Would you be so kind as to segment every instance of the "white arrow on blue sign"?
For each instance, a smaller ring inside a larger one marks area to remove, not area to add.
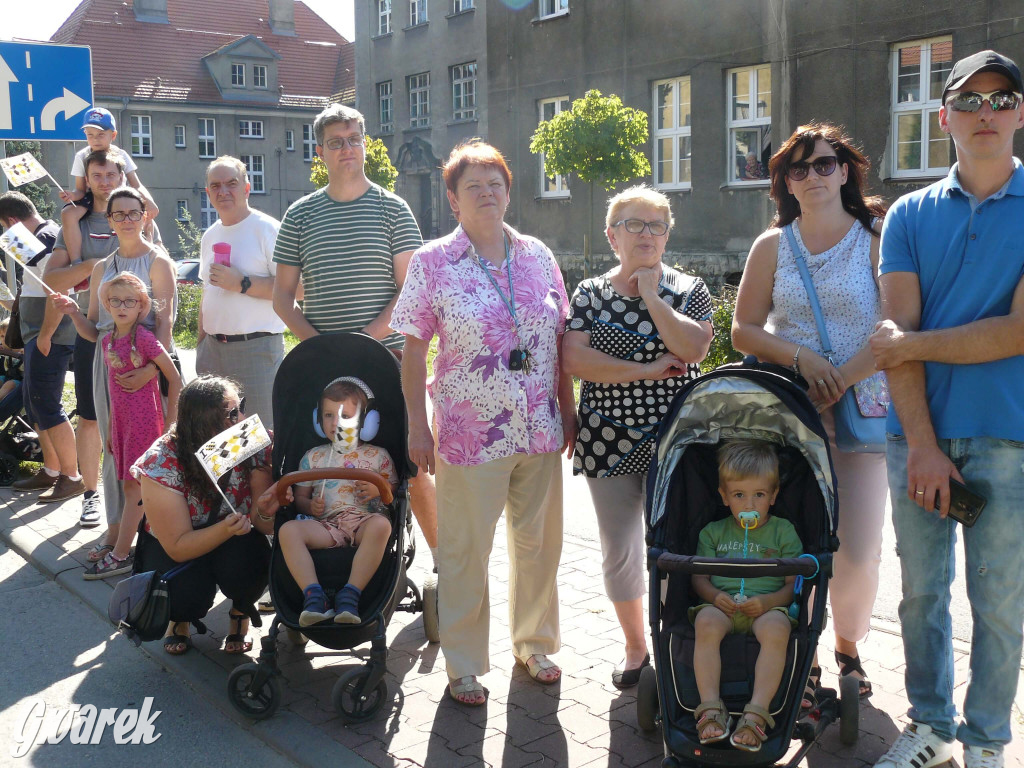
[[[83,141],[82,115],[93,103],[91,52],[87,46],[67,46],[1,41],[0,46],[0,140],[36,140]]]

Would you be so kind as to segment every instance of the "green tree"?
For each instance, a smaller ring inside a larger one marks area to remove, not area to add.
[[[724,364],[742,360],[743,355],[732,346],[731,337],[731,329],[737,293],[736,287],[725,285],[717,295],[713,295],[713,314],[712,321],[715,332],[708,354],[701,365],[701,372],[706,373]]]
[[[189,212],[186,208],[181,213],[181,218],[176,220],[178,232],[179,247],[182,259],[199,259],[201,254],[201,244],[202,232],[194,223]]]
[[[396,181],[399,173],[389,158],[386,146],[382,140],[366,136],[364,171],[368,179],[389,191],[394,191]],[[326,186],[328,182],[327,168],[319,157],[315,157],[312,164],[310,180],[318,188]]]
[[[617,184],[650,174],[651,166],[642,148],[649,138],[648,118],[645,112],[625,106],[617,95],[603,96],[598,90],[590,90],[580,99],[575,100],[570,108],[539,124],[531,139],[530,150],[534,153],[543,153],[545,172],[567,176],[574,175],[589,185],[589,210],[588,227],[584,239],[584,275],[589,277],[591,270],[591,236],[593,232],[594,185],[600,183],[605,190],[611,190]]]
[[[26,195],[33,203],[43,218],[52,218],[57,210],[56,199],[60,193],[49,186],[49,179],[44,179],[39,183],[34,182],[15,188],[20,192]],[[38,160],[42,162],[40,141],[5,141],[6,157],[12,157],[29,152]],[[48,169],[53,174],[52,169]]]

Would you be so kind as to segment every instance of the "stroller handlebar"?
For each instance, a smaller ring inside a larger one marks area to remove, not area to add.
[[[300,482],[334,479],[358,480],[372,483],[378,488],[382,502],[386,505],[390,505],[394,498],[390,485],[382,476],[370,470],[354,468],[339,468],[330,468],[316,469],[287,473],[278,480],[276,493],[278,501],[282,506],[287,505],[286,492],[293,485]]]
[[[649,560],[655,560],[658,568],[665,572],[670,572],[733,577],[733,578],[771,576],[802,576],[810,578],[816,575],[819,568],[827,574],[831,573],[831,555],[824,553],[811,557],[765,559],[745,558],[713,558],[679,555],[652,548],[648,553]]]

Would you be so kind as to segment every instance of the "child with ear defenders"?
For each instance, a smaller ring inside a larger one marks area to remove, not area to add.
[[[299,619],[300,626],[310,626],[332,618],[337,623],[360,623],[358,604],[362,591],[381,563],[391,531],[391,523],[374,484],[365,481],[327,480],[295,484],[294,488],[295,504],[304,518],[286,522],[279,528],[278,539],[287,567],[298,585],[303,588],[304,604]],[[330,383],[321,394],[318,410],[318,425],[331,442],[311,449],[301,459],[300,470],[336,467],[368,469],[382,476],[394,486],[395,467],[386,449],[359,440],[355,433],[360,431],[362,439],[371,439],[376,433],[376,411],[367,415],[368,387],[358,379],[344,378]],[[310,550],[331,548],[339,546],[357,547],[348,582],[336,595],[332,610],[317,578]],[[358,427],[344,423],[356,420]]]
[[[795,577],[767,576],[742,579],[694,574],[691,586],[704,603],[691,609],[690,617],[695,626],[694,670],[701,701],[695,712],[699,742],[706,745],[730,737],[730,717],[720,697],[721,658],[720,644],[726,633],[754,634],[761,646],[755,667],[753,693],[729,741],[736,749],[757,752],[774,722],[768,708],[781,680],[793,621],[787,610],[793,600]],[[768,513],[779,491],[779,463],[774,447],[766,442],[738,440],[724,443],[718,451],[720,496],[731,512],[730,517],[710,523],[699,532],[698,557],[792,558],[800,555],[803,547],[793,524]]]

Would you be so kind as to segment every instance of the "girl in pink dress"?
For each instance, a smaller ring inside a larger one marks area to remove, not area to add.
[[[167,422],[175,421],[178,395],[182,385],[181,378],[170,357],[153,333],[140,324],[139,320],[149,314],[152,301],[143,282],[131,272],[123,272],[99,288],[99,298],[114,320],[115,328],[102,339],[102,350],[107,366],[110,396],[110,452],[114,459],[119,480],[124,484],[125,505],[118,538],[113,550],[85,574],[86,578],[104,578],[113,571],[123,572],[142,514],[140,486],[128,470],[164,431],[165,421],[159,386],[159,377],[154,377],[138,390],[131,392],[124,390],[117,382],[117,375],[142,367],[153,360],[169,381]]]

